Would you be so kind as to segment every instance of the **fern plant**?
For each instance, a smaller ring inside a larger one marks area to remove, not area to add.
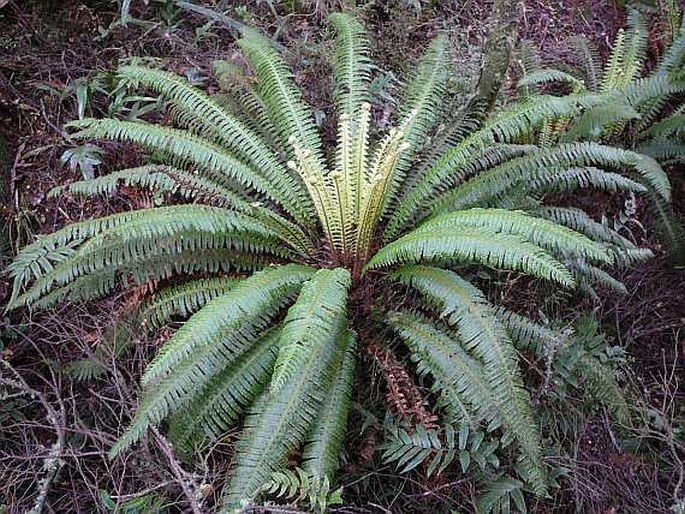
[[[556,118],[544,126],[538,134],[538,141],[544,145],[583,141],[596,141],[626,147],[653,158],[664,166],[681,162],[685,153],[685,105],[682,101],[685,90],[685,24],[674,32],[674,38],[656,66],[648,74],[642,74],[647,62],[648,30],[646,17],[638,10],[630,9],[627,28],[619,30],[606,63],[602,66],[598,51],[584,37],[572,39],[581,69],[570,72],[533,65],[519,82],[520,91],[526,96],[535,97],[535,88],[552,84],[560,85],[564,84],[572,89],[574,95],[599,95],[605,99],[601,104],[576,116]],[[666,206],[655,195],[654,202],[665,240],[675,252],[682,252],[685,240],[683,229]]]
[[[158,290],[139,308],[140,324],[151,331],[172,320],[187,319],[162,347],[142,377],[142,394],[137,413],[110,453],[115,456],[138,441],[149,427],[167,423],[169,437],[179,454],[188,458],[201,443],[222,437],[246,413],[232,472],[223,493],[223,505],[228,512],[284,481],[290,454],[303,447],[299,467],[310,484],[333,484],[343,441],[359,349],[370,343],[402,343],[416,363],[417,371],[431,377],[445,423],[497,424],[518,449],[518,470],[529,491],[542,496],[547,484],[538,428],[513,343],[547,332],[530,319],[492,305],[474,281],[474,270],[485,268],[525,274],[564,288],[611,280],[602,266],[648,258],[650,254],[579,210],[545,205],[549,193],[585,187],[643,192],[649,189],[668,202],[670,186],[660,166],[648,156],[595,143],[566,144],[545,148],[521,142],[555,116],[575,116],[601,102],[598,96],[544,97],[513,105],[491,117],[476,131],[467,123],[439,130],[453,114],[444,109],[450,63],[446,37],[437,36],[408,79],[393,128],[383,135],[372,129],[373,107],[368,103],[372,69],[364,27],[348,14],[333,14],[330,19],[337,35],[333,66],[338,127],[337,147],[327,148],[284,60],[267,37],[247,29],[238,42],[255,76],[247,81],[232,72],[220,77],[227,94],[212,98],[169,72],[138,66],[122,66],[118,75],[164,96],[177,128],[115,119],[86,119],[71,123],[76,140],[112,140],[133,143],[151,151],[151,164],[58,188],[53,194],[92,195],[113,192],[123,184],[165,193],[169,204],[74,223],[25,247],[10,266],[15,286],[10,307],[46,308],[57,302],[95,299],[120,287],[154,284]],[[393,303],[398,288],[418,293],[402,304]]]

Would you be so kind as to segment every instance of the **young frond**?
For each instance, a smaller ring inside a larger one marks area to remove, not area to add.
[[[613,44],[612,49],[600,86],[600,92],[605,93],[625,89],[634,79],[638,77],[642,68],[647,48],[647,29],[644,17],[635,9],[631,9],[629,13],[629,26],[628,31],[620,29]]]
[[[336,109],[339,115],[346,113],[350,115],[357,114],[363,102],[369,101],[369,92],[371,64],[369,57],[369,45],[364,26],[352,16],[344,13],[335,13],[328,17],[336,32],[335,51],[334,57],[332,62],[333,66],[335,87],[334,96],[336,100]]]

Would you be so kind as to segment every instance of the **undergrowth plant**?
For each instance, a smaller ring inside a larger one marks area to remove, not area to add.
[[[226,92],[213,98],[173,74],[158,69],[129,65],[119,68],[118,75],[164,97],[177,128],[138,121],[86,119],[71,123],[74,140],[112,140],[136,144],[150,152],[150,164],[57,188],[52,195],[97,195],[116,191],[121,186],[148,188],[166,194],[167,205],[119,213],[69,225],[24,247],[10,267],[15,285],[10,307],[48,308],[58,302],[96,299],[125,286],[155,290],[139,308],[135,318],[145,330],[154,331],[173,320],[187,319],[162,347],[142,377],[142,393],[137,413],[110,453],[114,457],[141,439],[149,427],[164,425],[178,455],[188,459],[201,444],[220,438],[245,415],[232,470],[223,492],[223,508],[233,510],[265,493],[302,485],[324,504],[338,500],[336,492],[323,491],[335,483],[360,350],[371,343],[403,347],[435,392],[444,425],[501,431],[503,446],[518,456],[511,472],[519,475],[494,484],[484,505],[498,505],[502,494],[524,488],[544,496],[548,483],[536,418],[524,382],[517,348],[548,347],[558,334],[522,315],[492,304],[477,280],[486,271],[493,281],[497,271],[528,275],[562,289],[595,284],[619,284],[603,268],[647,258],[651,255],[578,209],[547,205],[549,194],[584,187],[647,193],[668,202],[670,183],[656,161],[639,153],[591,142],[542,146],[520,143],[552,119],[575,116],[602,103],[600,95],[544,96],[512,105],[489,118],[483,125],[445,123],[456,115],[444,107],[451,62],[445,36],[435,38],[405,84],[394,127],[382,135],[373,129],[374,111],[368,101],[372,70],[364,27],[348,14],[333,14],[330,19],[337,34],[332,62],[338,127],[336,148],[327,148],[283,58],[266,36],[246,29],[238,43],[255,76],[246,80],[225,62],[219,79]],[[449,428],[434,434],[449,445]]]
[[[580,69],[567,71],[545,67],[535,63],[537,59],[528,57],[528,71],[518,83],[520,93],[533,98],[540,87],[567,85],[575,95],[599,95],[605,100],[600,104],[575,116],[557,118],[544,125],[537,135],[538,142],[543,145],[584,141],[595,141],[628,148],[651,157],[665,166],[683,162],[685,145],[685,24],[674,30],[673,40],[654,67],[646,73],[649,34],[646,15],[632,8],[629,12],[627,27],[619,30],[606,63],[602,65],[598,50],[586,38],[578,37],[571,40]],[[654,203],[661,225],[663,238],[680,259],[685,258],[685,237],[682,226],[676,221],[667,206],[657,199]],[[674,14],[669,12],[669,23],[674,23]]]

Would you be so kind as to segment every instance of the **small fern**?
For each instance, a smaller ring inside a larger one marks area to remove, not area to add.
[[[586,95],[603,98],[599,104],[581,113],[558,116],[546,125],[546,131],[538,137],[542,143],[592,141],[624,146],[656,160],[663,165],[670,165],[682,159],[685,137],[682,98],[685,88],[683,73],[685,62],[685,24],[674,32],[673,41],[664,53],[659,64],[649,73],[643,76],[646,58],[648,29],[645,16],[635,9],[630,9],[627,28],[619,31],[606,64],[600,68],[596,52],[585,39],[575,38],[573,42],[583,69],[582,77],[557,70],[535,69],[526,74],[519,82],[521,90],[530,91],[532,87],[546,83],[573,84],[574,90],[569,98]],[[677,259],[685,258],[685,230],[650,186],[656,213],[660,221],[662,236]],[[669,20],[679,18],[670,13]],[[539,95],[528,95],[533,97],[544,98]]]
[[[372,129],[370,46],[363,25],[347,14],[336,14],[330,19],[336,34],[333,56],[334,101],[338,116],[337,147],[328,149],[278,47],[256,30],[244,29],[239,42],[253,76],[245,77],[227,63],[215,63],[223,94],[210,96],[167,71],[134,65],[122,66],[117,73],[129,83],[151,89],[164,98],[175,128],[139,121],[84,119],[71,124],[76,140],[111,140],[139,144],[155,157],[149,164],[57,188],[53,196],[114,194],[121,185],[154,189],[164,205],[73,223],[26,246],[9,267],[15,284],[9,308],[45,308],[57,302],[91,300],[130,286],[153,283],[156,289],[133,316],[149,332],[171,322],[179,325],[143,373],[138,411],[109,453],[114,456],[136,444],[150,427],[164,426],[180,457],[189,459],[244,419],[221,502],[227,513],[269,492],[308,499],[321,509],[340,499],[334,480],[344,441],[360,346],[389,343],[397,336],[439,399],[435,407],[445,419],[444,432],[397,430],[397,438],[413,448],[409,454],[399,448],[386,456],[407,469],[429,459],[427,472],[436,472],[458,459],[463,470],[482,459],[494,466],[496,458],[479,434],[498,429],[517,462],[518,475],[533,494],[545,495],[548,483],[537,421],[521,369],[517,346],[541,348],[558,334],[524,317],[494,306],[469,278],[474,267],[491,268],[529,275],[567,289],[610,279],[605,267],[651,255],[581,211],[546,204],[552,193],[580,188],[646,193],[660,205],[668,205],[671,186],[657,161],[638,153],[595,142],[531,144],[544,126],[559,118],[574,119],[604,103],[604,94],[545,95],[510,105],[481,124],[464,119],[443,128],[450,60],[446,36],[440,35],[431,43],[405,85],[393,127],[382,135]],[[522,485],[504,477],[483,501],[488,508],[520,503]],[[420,313],[411,311],[412,302],[388,305],[397,288],[418,292]],[[302,449],[300,472],[289,469],[289,456]]]

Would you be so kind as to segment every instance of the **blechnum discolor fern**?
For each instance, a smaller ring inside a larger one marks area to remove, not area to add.
[[[640,192],[649,189],[668,202],[670,185],[658,164],[649,157],[595,143],[573,143],[543,148],[521,142],[553,117],[578,115],[601,102],[598,96],[543,97],[513,105],[489,119],[477,132],[454,126],[456,136],[442,133],[443,147],[431,148],[431,134],[453,114],[442,110],[451,71],[446,38],[436,37],[408,80],[394,127],[383,135],[372,128],[369,49],[363,26],[345,13],[330,17],[337,36],[333,65],[338,126],[337,148],[326,148],[288,68],[268,38],[247,30],[239,42],[256,80],[224,84],[232,96],[212,98],[169,72],[134,66],[121,66],[118,74],[165,97],[178,128],[111,119],[74,121],[76,140],[106,139],[134,143],[153,152],[155,163],[63,187],[53,194],[92,195],[111,192],[123,184],[163,192],[173,205],[122,213],[70,225],[24,248],[11,266],[15,286],[11,306],[48,307],[56,302],[94,299],[125,285],[155,283],[159,289],[139,308],[139,320],[150,331],[174,319],[188,318],[159,351],[142,378],[142,395],[137,414],[112,450],[113,456],[133,445],[150,427],[168,423],[168,434],[181,456],[189,456],[201,443],[220,437],[244,416],[244,426],[223,498],[227,511],[255,498],[285,466],[292,453],[303,447],[301,469],[317,484],[333,483],[344,437],[358,351],[371,342],[404,345],[421,374],[430,376],[441,399],[443,422],[498,426],[519,456],[517,470],[531,492],[545,495],[546,479],[539,432],[516,351],[551,332],[528,319],[493,305],[471,279],[477,266],[518,272],[568,288],[614,282],[601,266],[633,262],[651,255],[579,210],[545,205],[546,194],[583,187]],[[421,300],[388,306],[385,295],[399,287],[415,291]]]
[[[553,145],[559,142],[598,141],[627,147],[656,160],[663,165],[681,162],[685,153],[685,105],[682,100],[685,93],[685,23],[675,30],[673,40],[655,67],[648,74],[642,75],[647,60],[648,32],[646,16],[631,8],[628,18],[628,26],[617,34],[607,62],[602,68],[596,49],[585,39],[577,38],[573,40],[577,53],[577,59],[582,68],[577,75],[553,69],[541,68],[531,70],[519,82],[520,91],[534,101],[535,95],[534,87],[553,83],[570,85],[575,95],[598,95],[603,100],[596,107],[573,116],[554,118],[539,131],[538,140],[542,145]],[[667,206],[655,195],[650,193],[660,221],[664,238],[673,250],[682,254],[677,258],[685,260],[685,236],[682,226],[675,222]]]

